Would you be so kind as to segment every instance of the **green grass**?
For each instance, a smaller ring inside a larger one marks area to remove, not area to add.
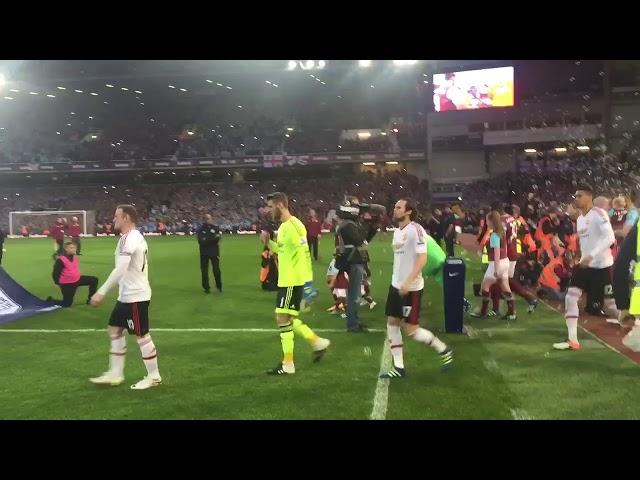
[[[127,386],[145,375],[137,345],[129,338],[125,385],[115,388],[96,388],[87,379],[106,370],[109,341],[104,332],[50,333],[0,333],[1,372],[0,379],[0,419],[121,419],[367,419],[371,413],[385,334],[377,331],[362,336],[340,332],[326,334],[332,341],[332,348],[320,364],[312,364],[309,347],[301,340],[296,340],[296,376],[283,378],[266,377],[263,370],[276,364],[281,354],[277,332],[154,332],[153,328],[274,328],[274,294],[261,291],[258,281],[260,247],[255,237],[224,237],[222,248],[223,294],[204,295],[200,287],[199,260],[195,239],[182,237],[148,238],[150,253],[150,276],[153,292],[150,317],[153,336],[158,349],[163,386],[142,392],[131,391]],[[519,302],[520,319],[510,325],[499,319],[468,321],[478,334],[472,337],[443,334],[442,290],[429,280],[423,301],[423,323],[457,351],[454,369],[445,374],[440,373],[436,354],[405,338],[405,360],[408,376],[389,385],[387,419],[511,419],[515,416],[542,419],[630,419],[639,417],[635,403],[640,394],[637,365],[585,336],[581,352],[552,352],[550,344],[563,339],[566,333],[562,316],[543,305],[532,315],[526,315],[524,303]],[[40,298],[60,293],[51,281],[51,242],[43,239],[7,240],[3,266],[15,279]],[[86,289],[78,291],[75,307],[4,325],[0,329],[105,329],[114,295],[98,310],[84,305]],[[362,308],[360,318],[372,328],[385,329],[384,304],[391,273],[390,237],[382,235],[371,245],[374,298],[380,303],[374,311]],[[315,263],[315,280],[322,294],[303,320],[316,329],[342,329],[345,322],[324,312],[332,300],[323,282],[333,243],[329,237],[321,239],[321,262]],[[96,275],[103,281],[112,268],[115,239],[84,239],[81,263],[83,273]],[[468,266],[468,286],[480,276],[480,264],[473,258]]]

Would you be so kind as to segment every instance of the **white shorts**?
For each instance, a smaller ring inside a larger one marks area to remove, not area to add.
[[[517,262],[515,261],[509,261],[509,270],[508,274],[510,279],[511,279],[514,277],[516,265]]]
[[[495,272],[497,267],[498,274],[498,278],[503,278],[507,279],[509,274],[510,267],[508,259],[500,259],[498,262],[490,261],[484,277],[486,279],[495,279]]]
[[[334,295],[338,298],[346,298],[347,296],[347,289],[339,289],[335,288],[337,289],[333,289],[333,295]]]

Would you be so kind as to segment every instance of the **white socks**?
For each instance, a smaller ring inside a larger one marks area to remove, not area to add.
[[[423,328],[419,327],[420,328],[416,329],[412,335],[413,339],[419,342],[430,346],[435,349],[437,353],[441,353],[445,351],[447,347],[444,343],[440,340],[431,332]]]
[[[118,335],[111,335],[110,366],[109,370],[111,374],[119,377],[123,375],[126,353],[126,339],[123,334]]]
[[[404,369],[403,356],[403,345],[402,338],[401,327],[387,324],[387,333],[391,352],[393,359],[393,363],[395,367]]]
[[[143,360],[148,373],[148,376],[152,378],[159,378],[160,376],[158,368],[157,356],[157,352],[154,344],[150,335],[148,334],[143,337],[138,339],[138,344],[140,348]]]
[[[582,290],[574,287],[569,287],[568,291],[565,298],[565,316],[568,333],[568,339],[571,341],[578,341],[577,334],[578,317],[579,315],[578,302],[582,294]]]
[[[610,297],[604,299],[604,302],[605,312],[613,318],[618,318],[619,314],[616,303],[614,298]]]

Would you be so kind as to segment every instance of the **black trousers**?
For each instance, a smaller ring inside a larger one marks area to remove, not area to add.
[[[73,242],[76,246],[76,253],[79,255],[81,252],[81,237],[72,237],[72,240]]]
[[[453,257],[455,256],[454,247],[455,241],[455,237],[445,237],[445,241],[446,251],[448,257]]]
[[[96,293],[98,284],[98,278],[94,276],[81,276],[78,282],[70,284],[59,285],[63,296],[63,300],[53,300],[54,302],[59,304],[64,307],[71,307],[78,287],[83,286],[89,286],[88,301]]]
[[[222,291],[222,286],[221,273],[219,265],[219,256],[200,255],[200,265],[202,277],[202,288],[208,292],[210,288],[208,266],[211,261],[213,273],[217,289]]]
[[[318,237],[308,237],[307,239],[308,241],[309,249],[313,256],[314,260],[318,261]]]

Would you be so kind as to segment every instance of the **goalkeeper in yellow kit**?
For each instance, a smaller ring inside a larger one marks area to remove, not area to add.
[[[295,374],[295,368],[293,359],[294,343],[294,333],[303,336],[312,347],[314,354],[314,362],[320,361],[330,344],[329,340],[318,336],[298,318],[305,284],[312,276],[310,254],[307,242],[307,233],[303,223],[289,212],[288,199],[284,193],[276,192],[267,197],[268,209],[271,214],[273,221],[281,223],[278,230],[276,241],[270,240],[267,232],[261,232],[261,239],[270,250],[278,255],[278,288],[276,306],[276,322],[280,331],[280,336],[283,353],[283,360],[274,368],[267,371],[268,374],[276,375]]]

